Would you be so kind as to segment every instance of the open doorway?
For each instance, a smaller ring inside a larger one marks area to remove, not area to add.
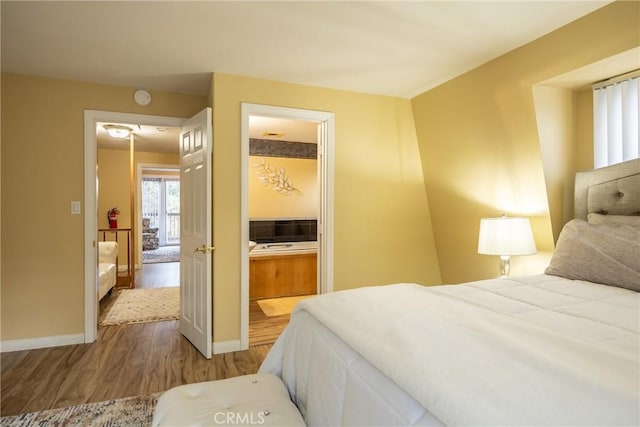
[[[180,275],[180,332],[208,359],[212,353],[212,306],[211,302],[212,286],[212,247],[211,237],[212,207],[211,203],[212,183],[212,109],[207,107],[189,119],[89,110],[84,111],[84,202],[85,207],[84,222],[85,245],[84,250],[85,278],[85,319],[84,343],[94,342],[98,335],[98,238],[97,234],[99,213],[97,194],[98,189],[97,146],[97,123],[132,123],[142,126],[170,127],[179,128],[179,140],[181,188],[181,245],[195,250],[181,250]],[[133,183],[134,177],[130,167],[129,183]],[[130,197],[134,201],[134,195],[132,190]]]
[[[146,140],[142,131],[145,127],[150,126],[168,129],[181,127],[185,120],[181,118],[87,110],[85,114],[84,198],[85,204],[85,234],[86,238],[85,255],[85,342],[89,343],[95,341],[98,332],[99,292],[98,288],[99,272],[98,264],[101,238],[106,239],[96,230],[105,229],[105,235],[113,235],[111,228],[128,228],[128,238],[118,238],[117,258],[110,262],[116,264],[116,271],[123,269],[126,264],[134,271],[138,259],[135,233],[141,229],[140,216],[135,214],[136,203],[134,189],[135,169],[130,167],[132,154],[131,145],[131,138],[122,138],[118,140],[111,140],[105,144],[119,144],[119,152],[112,145],[106,157],[130,159],[121,163],[120,170],[108,177],[103,176],[99,181],[100,168],[98,158],[100,133],[106,133],[105,124],[113,124],[128,125],[131,130],[135,129],[141,137],[135,142],[143,147]],[[99,199],[98,194],[100,190],[105,188],[107,182],[113,184],[120,182],[124,190],[112,199],[111,196]],[[119,213],[116,227],[112,227],[105,214],[114,208]],[[130,287],[129,283],[132,279],[128,277],[121,287]],[[178,147],[179,132],[176,131],[175,143]],[[135,274],[131,273],[135,283]],[[152,162],[148,159],[141,161]],[[103,165],[104,170],[109,169]]]
[[[243,228],[242,239],[247,245],[242,247],[241,300],[242,321],[241,326],[242,348],[274,341],[287,323],[291,307],[303,297],[332,291],[333,239],[332,227],[333,217],[333,113],[251,104],[242,104],[242,193],[241,212]],[[258,302],[267,299],[275,303],[275,314],[269,316]]]
[[[318,123],[313,121],[251,115],[249,121],[248,199],[250,252],[249,257],[249,346],[273,343],[288,322],[292,308],[300,300],[317,294],[318,261],[317,250],[318,237],[317,226],[320,201],[318,163]]]
[[[140,288],[155,288],[179,286],[180,276],[180,177],[179,166],[138,164],[139,208],[139,214],[141,219],[140,238],[140,263],[137,271],[136,286]]]
[[[97,228],[98,240],[98,326],[104,326],[178,319],[180,299],[180,177],[179,128],[111,120],[113,121],[95,123],[97,180],[96,195],[98,214]],[[105,280],[103,272],[112,270],[113,275]]]

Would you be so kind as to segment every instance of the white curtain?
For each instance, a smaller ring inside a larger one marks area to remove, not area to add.
[[[159,222],[161,202],[161,178],[143,177],[142,180],[142,218],[150,218],[150,223],[149,227],[154,228],[159,227]]]
[[[626,80],[595,88],[593,92],[594,116],[594,167],[599,168],[639,157],[640,147],[640,77],[634,77]]]

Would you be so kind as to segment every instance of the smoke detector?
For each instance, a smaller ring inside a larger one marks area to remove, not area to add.
[[[151,101],[151,95],[148,91],[143,89],[138,89],[140,90],[135,91],[133,96],[135,101],[138,105],[145,106],[149,105]]]

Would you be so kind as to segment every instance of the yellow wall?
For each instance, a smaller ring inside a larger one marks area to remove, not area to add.
[[[640,2],[616,2],[423,94],[412,100],[425,181],[430,204],[438,255],[443,281],[454,283],[497,276],[497,258],[476,254],[479,219],[504,214],[530,216],[540,257],[522,257],[514,260],[515,270],[527,270],[529,264],[536,265],[554,248],[550,212],[564,212],[557,204],[563,199],[554,194],[548,199],[532,92],[535,84],[640,45]],[[580,137],[584,133],[576,127],[575,136]],[[556,167],[565,168],[568,162],[562,162]],[[555,171],[560,175],[567,172]]]
[[[213,88],[214,124],[214,240],[216,247],[214,255],[214,338],[216,342],[239,339],[240,311],[240,123],[242,102],[335,112],[335,205],[334,288],[338,290],[361,286],[407,281],[429,284],[440,283],[440,276],[431,227],[431,223],[419,157],[410,100],[304,86],[219,74],[215,74]]]
[[[584,171],[594,168],[594,162],[593,125],[593,91],[590,89],[574,91],[575,106],[574,113],[575,120],[574,125],[575,142],[574,147],[574,166],[575,168],[574,173],[580,171]]]
[[[98,229],[109,228],[106,212],[115,207],[119,209],[118,228],[131,228],[131,206],[129,170],[129,150],[97,149],[98,173]],[[180,161],[178,153],[153,152],[135,151],[134,160],[134,179],[136,183],[137,164],[169,165],[178,166]],[[123,243],[120,247],[120,260],[125,260],[127,249]],[[141,230],[135,230],[134,239],[136,248],[140,248],[139,235]],[[179,171],[174,172],[161,172],[157,173],[174,176],[179,175]],[[107,240],[113,239],[113,235],[107,234]],[[137,254],[133,262],[138,263]],[[118,238],[125,238],[122,233]]]
[[[218,74],[212,78],[214,101],[214,236],[216,244],[214,275],[214,324],[216,341],[239,339],[239,277],[240,101],[332,111],[336,113],[335,210],[335,289],[342,289],[370,284],[411,281],[429,284],[438,283],[440,278],[409,100],[285,84]],[[10,74],[2,75],[2,219],[2,340],[20,339],[83,333],[84,327],[83,217],[69,214],[70,200],[83,200],[83,110],[87,109],[182,117],[192,116],[207,104],[207,98],[154,92],[152,104],[146,108],[135,105],[131,96],[133,89]]]
[[[98,175],[98,229],[110,229],[106,213],[113,208],[117,208],[120,213],[117,218],[118,228],[132,228],[131,215],[132,208],[130,201],[130,184],[129,151],[104,149],[97,149]],[[118,232],[119,250],[119,264],[126,268],[127,253],[126,238],[125,232]],[[116,238],[115,233],[105,233],[105,240],[112,240]],[[102,234],[98,237],[102,240]]]
[[[118,228],[131,228],[130,183],[129,151],[105,149],[100,149],[97,151],[98,173],[98,229],[109,228],[106,212],[115,207],[121,212],[118,218]]]
[[[411,281],[429,284],[445,282],[458,282],[497,275],[497,258],[476,255],[479,218],[503,213],[531,215],[539,251],[553,250],[552,214],[558,210],[559,197],[548,194],[534,106],[532,88],[536,83],[639,45],[639,2],[615,2],[576,22],[410,100],[303,86],[220,74],[212,75],[212,89],[207,97],[154,92],[152,105],[142,108],[132,101],[133,88],[119,87],[11,74],[2,74],[1,257],[1,340],[9,340],[82,333],[84,329],[83,215],[70,215],[70,200],[83,200],[83,111],[87,109],[183,117],[190,117],[207,105],[214,105],[214,244],[214,339],[218,342],[239,339],[240,318],[240,104],[246,102],[335,112],[335,208],[334,285],[337,290],[372,284]],[[540,265],[539,257],[525,257],[513,261],[516,272]],[[584,167],[589,157],[583,144],[574,144],[576,170]],[[586,102],[577,94],[575,120],[587,113]],[[589,133],[581,120],[573,130],[576,139]],[[567,167],[565,162],[550,169]]]
[[[318,218],[319,192],[317,164],[317,159],[304,159],[276,157],[249,156],[248,169],[249,219],[286,218]],[[293,192],[288,195],[274,191],[271,185],[265,186],[259,179],[260,169],[255,166],[264,162],[277,170],[284,168],[292,186],[301,192]]]
[[[84,109],[180,117],[190,117],[206,106],[208,97],[193,96],[152,91],[153,101],[149,107],[141,107],[134,103],[132,96],[135,89],[2,73],[2,239],[1,340],[10,340],[84,333],[84,228],[83,215],[70,215],[71,200],[83,200]]]
[[[561,228],[573,217],[573,197],[574,193],[571,189],[575,173],[574,162],[574,99],[573,90],[537,85],[532,88],[533,92],[539,140],[551,222],[554,242],[558,239]]]

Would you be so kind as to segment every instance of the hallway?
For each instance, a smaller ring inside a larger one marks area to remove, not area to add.
[[[143,264],[143,268],[136,271],[136,288],[155,288],[176,286],[180,285],[180,262],[170,262],[168,263],[161,263]]]

